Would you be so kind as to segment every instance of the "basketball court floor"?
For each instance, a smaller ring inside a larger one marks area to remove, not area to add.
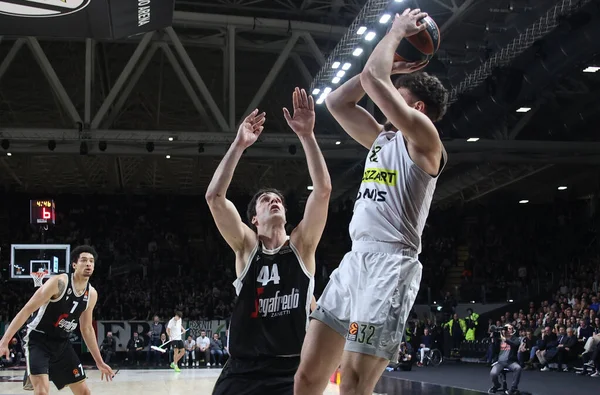
[[[183,370],[178,374],[169,369],[139,369],[137,370],[120,370],[111,383],[101,382],[98,370],[89,370],[85,373],[89,376],[87,381],[93,395],[141,395],[145,394],[184,395],[194,394],[201,395],[210,395],[217,378],[220,373],[220,369],[197,369]],[[482,392],[414,381],[410,381],[384,375],[375,389],[375,394],[401,395],[478,395]],[[22,389],[23,370],[5,370],[0,372],[0,395],[23,395],[32,393]],[[323,395],[339,394],[339,390],[336,385],[330,384]],[[67,389],[59,392],[51,383],[50,394],[67,394],[72,393]]]

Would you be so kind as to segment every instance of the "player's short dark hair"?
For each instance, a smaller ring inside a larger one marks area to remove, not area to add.
[[[394,85],[397,89],[402,87],[408,89],[417,100],[422,101],[425,105],[425,114],[434,122],[441,120],[447,111],[449,95],[448,91],[437,77],[430,75],[425,72],[414,72],[416,73],[404,74],[395,80]]]
[[[248,224],[252,230],[257,231],[256,227],[252,223],[252,219],[256,214],[256,204],[259,197],[266,193],[273,193],[279,196],[285,209],[286,204],[285,203],[285,198],[282,192],[274,188],[265,188],[259,190],[252,198],[248,205],[246,214],[247,216]]]
[[[183,314],[181,311],[177,310],[176,312],[175,310],[175,316],[177,316],[181,318],[182,318]]]
[[[81,245],[72,250],[70,255],[71,263],[74,263],[78,262],[79,258],[82,253],[88,253],[92,255],[95,261],[96,260],[97,260],[98,255],[95,249],[92,247],[88,245]]]

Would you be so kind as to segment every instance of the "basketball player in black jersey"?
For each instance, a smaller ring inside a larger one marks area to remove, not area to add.
[[[0,355],[6,355],[8,342],[33,313],[38,312],[29,325],[25,341],[25,350],[27,365],[27,370],[24,381],[24,389],[33,389],[35,395],[48,395],[50,388],[49,382],[52,381],[59,390],[68,386],[75,395],[87,395],[91,393],[85,382],[86,375],[81,363],[69,340],[69,336],[79,325],[81,334],[101,373],[101,378],[110,381],[114,375],[110,367],[103,362],[92,325],[94,308],[98,297],[96,290],[89,284],[89,279],[92,275],[97,254],[92,247],[83,245],[76,248],[71,252],[71,259],[73,272],[69,274],[62,274],[52,277],[41,286],[11,322],[0,343]]]
[[[316,249],[326,223],[331,187],[330,176],[313,131],[315,119],[313,98],[304,91],[296,88],[293,94],[293,116],[284,108],[284,117],[293,131],[298,135],[306,155],[310,175],[314,188],[307,201],[302,220],[288,237],[285,230],[286,213],[283,195],[275,189],[265,189],[258,192],[248,206],[248,220],[252,229],[243,222],[235,206],[225,197],[234,171],[245,149],[256,142],[263,129],[266,115],[255,110],[241,124],[236,138],[217,169],[205,196],[220,232],[235,253],[237,278],[234,284],[238,297],[231,316],[228,344],[230,356],[213,390],[213,395],[252,395],[293,395],[293,379],[299,363],[302,344],[306,331],[313,296]]]

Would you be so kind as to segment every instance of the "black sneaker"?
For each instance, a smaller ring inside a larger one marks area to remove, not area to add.
[[[492,386],[494,387],[491,387],[488,391],[488,393],[496,393],[500,391],[500,387]]]

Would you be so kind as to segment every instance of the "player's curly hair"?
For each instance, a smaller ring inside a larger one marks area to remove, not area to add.
[[[88,245],[80,245],[71,251],[70,257],[71,263],[77,263],[79,259],[81,253],[88,253],[92,255],[95,261],[98,258],[98,254],[94,248]]]
[[[425,72],[414,72],[416,73],[404,74],[395,80],[394,85],[397,89],[401,87],[408,89],[414,96],[417,100],[422,101],[425,105],[425,114],[434,122],[441,120],[447,111],[449,95],[448,91],[437,77],[431,75]]]
[[[285,198],[282,192],[274,188],[265,188],[259,190],[252,198],[247,207],[247,212],[246,212],[248,224],[250,228],[256,232],[257,230],[252,221],[253,217],[256,216],[256,204],[259,197],[266,193],[273,193],[279,196],[285,209],[287,210],[286,207]]]

